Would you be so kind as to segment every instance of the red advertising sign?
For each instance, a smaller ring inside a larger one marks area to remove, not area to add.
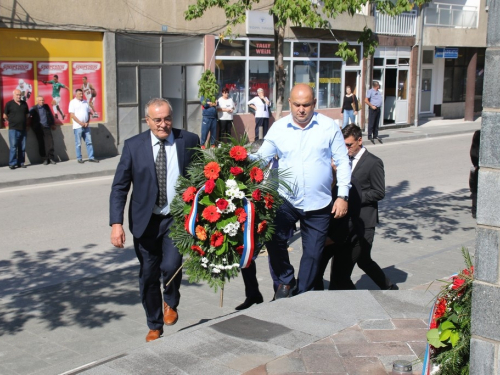
[[[73,91],[79,88],[83,90],[84,98],[89,104],[92,110],[91,121],[102,121],[103,117],[102,110],[102,106],[103,90],[101,68],[103,63],[94,61],[94,62],[72,62],[73,76]]]
[[[52,108],[55,118],[56,124],[69,123],[71,122],[68,112],[69,102],[73,96],[69,82],[69,62],[39,62],[37,64],[38,95],[42,96],[47,104]]]
[[[33,106],[35,102],[33,87],[34,83],[34,77],[33,62],[25,61],[0,61],[0,100],[1,108],[0,112],[3,114],[4,109],[7,102],[13,99],[13,91],[18,88],[21,92],[22,100],[26,100],[29,107]],[[7,125],[6,121],[4,124]]]

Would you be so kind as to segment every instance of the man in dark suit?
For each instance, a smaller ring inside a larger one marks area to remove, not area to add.
[[[163,325],[174,325],[178,320],[177,308],[180,297],[179,289],[183,273],[179,272],[168,286],[167,285],[181,265],[182,256],[169,237],[170,228],[174,220],[170,212],[170,204],[175,194],[175,185],[179,175],[186,176],[186,170],[195,153],[194,148],[199,147],[199,137],[192,133],[172,127],[172,108],[167,99],[156,98],[149,101],[145,108],[146,120],[150,129],[125,141],[121,158],[117,168],[110,197],[110,208],[111,242],[115,246],[123,249],[125,241],[123,226],[124,209],[131,183],[133,187],[129,209],[129,226],[132,233],[135,251],[140,263],[139,281],[141,298],[146,314],[149,331],[146,337],[147,342],[158,339],[163,332]],[[164,286],[163,303],[160,282],[162,276]]]
[[[36,135],[39,147],[40,156],[44,159],[43,163],[44,165],[53,164],[57,164],[54,160],[54,145],[52,131],[56,129],[54,117],[50,108],[47,104],[44,103],[44,98],[41,96],[37,96],[37,104],[30,109],[30,122],[32,129]]]
[[[342,130],[352,169],[351,182],[351,187],[349,195],[349,209],[346,219],[332,219],[329,231],[329,236],[335,243],[330,246],[326,246],[315,285],[317,289],[322,289],[323,273],[329,260],[333,256],[330,280],[330,290],[356,289],[351,279],[353,268],[357,264],[382,290],[399,288],[389,280],[379,266],[371,257],[371,251],[375,233],[375,227],[378,223],[378,202],[385,197],[385,174],[382,160],[369,152],[362,144],[362,136],[361,129],[353,124],[349,124]]]

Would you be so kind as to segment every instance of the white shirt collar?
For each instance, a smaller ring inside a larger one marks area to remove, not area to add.
[[[156,137],[152,131],[149,133],[151,134],[151,138],[152,146],[159,144],[160,140]],[[165,140],[171,145],[173,145],[174,142],[174,138],[172,130],[169,135]]]

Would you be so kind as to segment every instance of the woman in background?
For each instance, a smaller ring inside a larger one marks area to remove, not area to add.
[[[347,124],[351,123],[355,124],[355,117],[359,108],[358,107],[358,102],[356,97],[351,91],[351,87],[346,85],[346,94],[344,98],[342,106],[343,121],[342,130]]]
[[[246,104],[255,110],[255,119],[256,123],[255,132],[255,140],[259,140],[259,127],[263,127],[263,138],[267,133],[269,125],[269,107],[272,105],[268,98],[264,96],[264,91],[261,87],[257,91],[258,96],[255,97]]]

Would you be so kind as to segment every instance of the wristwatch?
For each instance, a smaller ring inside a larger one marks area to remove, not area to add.
[[[347,202],[348,200],[348,196],[339,196],[336,198],[340,198]]]

